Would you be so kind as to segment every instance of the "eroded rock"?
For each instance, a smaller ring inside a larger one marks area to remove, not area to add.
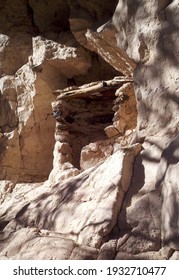
[[[176,116],[178,105],[178,75],[176,71],[176,65],[178,65],[178,52],[176,48],[177,41],[175,36],[177,31],[178,21],[178,5],[177,1],[144,1],[142,5],[138,1],[132,2],[120,0],[113,17],[113,23],[118,31],[117,36],[118,46],[127,52],[128,56],[138,64],[134,71],[134,88],[137,101],[137,109],[138,113],[137,122],[137,132],[134,141],[143,142],[143,150],[135,162],[134,171],[131,187],[125,198],[118,222],[119,228],[124,231],[121,235],[123,237],[138,228],[138,232],[125,241],[125,252],[132,254],[137,254],[142,251],[159,250],[161,239],[161,231],[162,219],[165,221],[162,235],[170,235],[172,226],[169,226],[169,220],[174,219],[177,225],[176,211],[172,210],[170,215],[165,215],[167,211],[163,209],[163,217],[161,218],[162,198],[155,189],[156,177],[158,166],[163,151],[167,145],[178,133],[178,116]],[[169,207],[171,200],[172,206],[177,198],[176,191],[176,170],[178,167],[176,162],[176,166],[171,167],[171,173],[170,180],[166,182],[168,189],[164,183],[166,191],[166,199],[165,209]],[[159,165],[159,170],[162,171],[166,166],[166,160],[163,166]],[[172,200],[167,190],[174,193]],[[144,233],[139,238],[140,232]],[[167,45],[164,44],[167,37]],[[131,245],[135,243],[135,247]]]
[[[177,68],[179,63],[179,52],[177,48],[178,42],[178,23],[178,1],[149,1],[145,0],[141,6],[140,1],[131,2],[125,1],[119,1],[119,2],[113,17],[113,23],[118,31],[117,34],[119,48],[124,49],[130,58],[135,60],[137,66],[134,72],[135,92],[137,98],[138,122],[138,133],[143,136],[148,135],[154,135],[160,133],[165,136],[169,132],[175,136],[177,132],[178,128],[178,98],[179,94],[178,89],[178,85],[179,81]]]
[[[51,6],[50,1],[41,2],[30,0],[28,4],[19,0],[0,2],[1,13],[0,60],[1,89],[0,98],[0,179],[2,179],[0,196],[1,204],[0,233],[2,254],[1,258],[88,259],[178,259],[178,216],[177,212],[178,180],[178,143],[173,151],[165,149],[178,132],[178,1],[142,1],[119,1],[116,9],[117,0],[106,1],[55,1]],[[134,89],[132,83],[107,89],[104,94],[105,82],[122,74],[134,80]],[[142,150],[136,159],[130,143],[142,143]],[[62,253],[53,254],[55,244],[59,247]],[[28,182],[44,181],[49,176],[48,181],[37,184]],[[52,91],[61,96],[56,101]],[[122,190],[121,184],[126,186],[126,196]],[[126,153],[129,153],[130,160],[125,162]],[[42,244],[43,253],[38,246],[38,242]],[[100,252],[90,246],[98,246]],[[130,185],[131,170],[133,170],[132,180]],[[51,102],[53,102],[53,116],[51,110]],[[126,183],[121,183],[126,175]],[[22,248],[19,241],[24,240]],[[58,236],[60,231],[66,234]],[[64,251],[65,241],[68,247]],[[49,241],[48,234],[53,236]],[[99,197],[104,190],[104,196]],[[112,182],[106,180],[107,176]]]
[[[132,174],[132,167],[135,156],[140,151],[140,147],[137,145],[116,152],[100,165],[90,168],[62,184],[58,183],[50,188],[39,187],[40,194],[36,196],[35,200],[29,197],[22,201],[24,206],[20,210],[11,204],[11,216],[9,212],[9,220],[14,219],[15,224],[13,226],[17,231],[18,226],[23,227],[36,227],[40,229],[46,229],[60,233],[74,240],[80,244],[99,248],[105,240],[116,223],[118,214],[125,194],[129,187]],[[12,230],[10,225],[4,229],[8,232],[8,228]],[[5,211],[3,206],[0,211]],[[8,214],[6,218],[8,221]]]
[[[1,239],[1,251],[0,256],[1,260],[4,259],[12,259],[35,260],[51,260],[84,259],[93,259],[97,256],[98,252],[97,250],[91,248],[80,246],[71,240],[66,238],[59,234],[44,230],[40,230],[40,231],[36,228],[23,228],[25,229],[20,229],[15,232],[13,232],[3,245],[3,239]]]
[[[164,150],[162,154],[158,169],[156,180],[156,188],[162,196],[162,202],[161,217],[162,215],[161,227],[162,239],[163,245],[168,245],[177,251],[179,247],[178,240],[179,233],[178,231],[179,217],[176,211],[178,208],[178,191],[179,187],[178,183],[179,159],[179,135],[177,135]]]
[[[106,18],[111,9],[114,9],[117,3],[110,3],[110,7],[106,10],[104,5],[102,3],[100,9],[96,7],[101,4],[95,3],[95,8],[91,10],[91,5],[86,2],[85,4],[80,1],[73,3],[70,1],[71,14],[70,15],[70,27],[75,37],[80,44],[93,51],[97,53],[118,71],[126,76],[132,76],[133,71],[135,67],[135,62],[130,59],[122,48],[119,49],[116,44],[116,40],[115,35],[116,31],[114,26],[111,21],[105,22],[101,27],[101,21],[96,23],[95,15],[100,15],[101,11],[105,10],[104,17]],[[76,13],[76,9],[80,10],[80,15]]]

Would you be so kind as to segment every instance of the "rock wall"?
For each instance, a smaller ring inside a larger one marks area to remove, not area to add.
[[[0,153],[1,163],[0,178],[20,182],[38,182],[47,179],[53,164],[53,150],[55,142],[54,135],[55,121],[51,114],[52,113],[51,102],[55,100],[55,96],[51,93],[58,88],[65,88],[67,85],[80,84],[87,81],[113,77],[117,72],[101,58],[99,60],[97,55],[83,48],[75,39],[69,28],[68,20],[70,7],[66,1],[54,1],[54,6],[51,6],[51,1],[39,4],[34,1],[20,1],[16,0],[13,4],[8,1],[4,1],[1,8],[1,66],[0,71],[1,75],[0,88],[1,86],[0,102],[2,109],[0,112],[0,120],[1,146]],[[48,142],[45,136],[48,135]]]
[[[99,1],[70,0],[62,1],[4,0],[0,4],[0,172],[0,258],[7,259],[178,259],[178,253],[178,158],[178,129],[179,79],[178,74],[179,54],[177,46],[178,40],[179,5],[177,0],[172,1],[154,0],[135,1],[125,0]]]
[[[178,1],[132,1],[119,1],[118,5],[113,17],[113,22],[118,31],[117,35],[118,47],[124,49],[130,58],[134,59],[137,65],[134,71],[134,80],[138,114],[137,121],[137,141],[143,141],[143,150],[137,158],[135,163],[132,184],[124,202],[123,208],[119,216],[119,224],[124,233],[131,231],[130,236],[126,243],[121,247],[120,251],[132,254],[137,254],[142,251],[148,251],[159,250],[161,242],[165,244],[163,252],[170,252],[169,257],[173,249],[178,250],[177,239],[178,231],[175,230],[177,222],[173,224],[173,220],[178,221],[178,215],[174,209],[178,208],[176,189],[178,186],[178,180],[175,173],[178,168],[178,157],[177,153],[178,147],[177,140],[174,139],[178,132],[178,125],[179,121],[178,114],[179,95],[178,86],[179,81],[177,68],[179,63],[179,53],[177,48],[178,36],[178,9],[179,5]],[[142,230],[143,238],[139,237]],[[124,257],[124,253],[118,256]],[[163,157],[163,153],[168,155]],[[162,233],[162,241],[160,240]]]
[[[140,135],[154,135],[159,132],[163,135],[168,133],[176,135],[178,128],[178,84],[179,84],[177,67],[179,62],[179,52],[177,47],[178,43],[178,1],[155,1],[143,1],[142,5],[139,1],[120,1],[113,16],[113,21],[118,31],[118,46],[124,49],[129,56],[138,64],[134,72],[135,87],[135,91],[138,103],[138,130]]]

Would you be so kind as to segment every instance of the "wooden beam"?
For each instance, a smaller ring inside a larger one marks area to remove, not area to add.
[[[124,84],[129,82],[133,82],[133,80],[131,77],[119,76],[111,80],[95,82],[94,83],[86,84],[82,86],[78,87],[72,87],[61,90],[57,90],[52,93],[56,95],[57,95],[57,100],[60,99],[66,99],[83,98],[87,97],[91,95],[96,94],[99,92],[104,92],[110,90],[108,89],[118,88],[122,86]]]

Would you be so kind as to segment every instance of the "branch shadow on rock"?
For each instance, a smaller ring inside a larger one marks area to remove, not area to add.
[[[131,205],[132,201],[132,199],[139,191],[144,185],[145,180],[144,167],[142,163],[142,156],[140,153],[136,158],[134,164],[133,174],[132,179],[129,190],[128,191],[125,196],[120,213],[119,212],[118,222],[118,226],[121,232],[126,231],[133,229],[130,227],[132,226],[128,224],[127,219],[127,208]]]

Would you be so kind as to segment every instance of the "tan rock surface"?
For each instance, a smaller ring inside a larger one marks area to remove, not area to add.
[[[0,259],[7,259],[40,260],[61,260],[74,259],[72,260],[79,259],[95,259],[98,253],[96,249],[89,248],[86,246],[80,246],[71,240],[68,239],[59,234],[44,230],[40,230],[40,231],[36,228],[24,228],[11,233],[11,235],[7,238],[5,246],[0,245],[1,251],[0,255]],[[1,245],[3,241],[1,238]]]
[[[179,251],[175,251],[177,252],[174,252],[170,259],[173,260],[178,260],[179,258]]]
[[[179,135],[177,135],[169,144],[164,150],[159,164],[156,179],[156,188],[159,193],[162,197],[161,222],[161,229],[162,241],[164,245],[168,245],[174,249],[179,251],[179,244],[178,239],[179,233],[178,229],[179,221],[179,217],[176,211],[179,207],[178,202],[178,193],[179,185],[178,181],[179,163],[178,164],[179,158]]]
[[[134,72],[135,90],[138,103],[137,107],[138,113],[138,130],[141,135],[154,135],[160,131],[163,135],[170,131],[170,134],[176,135],[178,128],[178,85],[179,81],[177,68],[179,63],[178,39],[178,1],[149,1],[145,0],[141,6],[139,2],[118,1],[119,2],[113,17],[113,22],[118,32],[118,46],[126,51],[129,57],[138,63],[137,67]]]
[[[140,150],[140,147],[135,146],[128,149],[119,151],[110,156],[104,163],[88,169],[72,179],[62,184],[57,184],[49,188],[40,187],[37,191],[35,201],[32,197],[35,191],[30,191],[27,198],[24,193],[25,199],[21,201],[21,206],[25,210],[19,209],[20,205],[17,198],[17,206],[13,206],[14,202],[14,198],[13,194],[8,206],[9,212],[2,204],[1,211],[1,216],[3,217],[3,212],[7,212],[6,216],[6,220],[15,218],[17,225],[34,227],[46,229],[60,233],[76,241],[80,244],[84,244],[88,246],[99,247],[108,235],[116,223],[117,216],[120,209],[123,197],[129,186],[132,173],[132,167],[135,156]],[[40,194],[38,195],[39,190]]]
[[[178,135],[178,123],[179,83],[178,70],[179,63],[178,40],[178,1],[149,0],[139,1],[109,1],[59,0],[49,1],[15,1],[1,1],[0,36],[0,214],[1,258],[88,259],[178,259],[178,253]],[[142,143],[142,151],[136,156],[131,147],[135,143]],[[119,84],[118,79],[123,74],[129,83]],[[109,87],[104,90],[110,80],[117,83],[115,88]],[[60,247],[61,253],[54,252],[54,244]],[[126,186],[126,195],[122,191],[121,184]],[[99,251],[89,246],[98,246]],[[90,225],[96,220],[100,224]],[[47,235],[39,237],[40,232]],[[36,230],[34,239],[32,230]],[[40,243],[44,250],[40,252]],[[127,152],[130,156],[126,162]],[[105,192],[101,199],[101,191]],[[53,239],[47,238],[49,233]],[[58,235],[63,232],[68,235]],[[21,240],[25,241],[20,247]]]
[[[118,224],[119,229],[124,232],[122,238],[127,234],[127,238],[119,251],[129,252],[135,255],[142,251],[146,251],[159,250],[161,239],[161,229],[165,237],[173,233],[176,236],[176,227],[178,216],[173,208],[174,202],[177,197],[176,191],[177,187],[176,178],[178,171],[177,159],[174,165],[169,167],[168,179],[159,178],[164,179],[165,191],[165,198],[162,203],[162,199],[155,190],[156,176],[158,170],[165,173],[166,160],[162,160],[158,168],[162,152],[171,140],[177,135],[178,129],[178,74],[176,70],[176,65],[178,65],[178,51],[176,48],[177,42],[176,35],[178,28],[173,28],[174,25],[178,27],[178,5],[177,1],[169,2],[171,1],[144,1],[142,6],[137,2],[119,1],[116,11],[113,18],[113,23],[116,27],[118,31],[118,46],[126,51],[130,58],[134,59],[137,64],[134,74],[134,81],[138,115],[137,118],[137,135],[134,141],[143,142],[144,149],[135,161],[133,177],[131,186],[127,194],[119,217]],[[176,221],[174,230],[169,225],[172,219]],[[177,240],[171,246],[177,250]],[[171,195],[169,199],[169,193],[173,193],[173,201]]]
[[[119,72],[126,76],[132,76],[133,71],[135,67],[135,62],[131,60],[123,49],[117,47],[115,35],[116,31],[114,26],[111,21],[105,22],[105,24],[101,25],[101,20],[96,22],[96,16],[97,18],[102,15],[107,19],[112,10],[114,10],[118,1],[111,1],[110,3],[100,4],[96,0],[92,8],[90,3],[81,1],[77,1],[77,3],[73,3],[73,1],[70,1],[70,6],[71,10],[70,17],[70,27],[75,37],[80,44],[93,51],[97,53],[106,61],[115,68]],[[76,9],[80,12],[77,15]],[[109,7],[106,9],[107,5]]]
[[[153,251],[149,251],[151,252],[136,254],[137,255],[132,255],[125,253],[121,253],[123,252],[118,253],[115,259],[118,260],[162,260],[163,258],[163,256],[161,256],[160,252]]]

